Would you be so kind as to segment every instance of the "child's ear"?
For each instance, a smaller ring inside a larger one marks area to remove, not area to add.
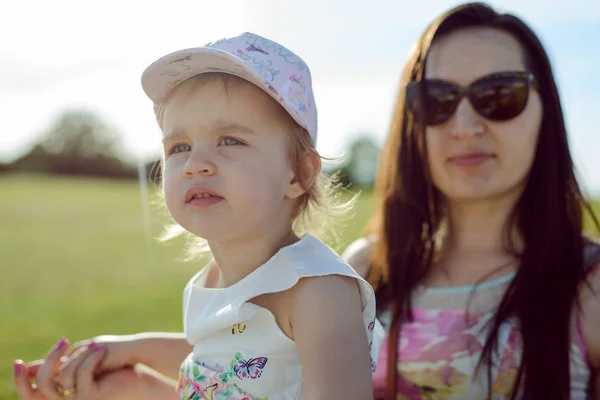
[[[298,198],[307,192],[315,182],[321,170],[321,160],[319,156],[311,152],[306,152],[301,155],[300,161],[301,165],[300,167],[301,171],[296,175],[292,170],[292,176],[285,194],[285,198],[294,199]]]

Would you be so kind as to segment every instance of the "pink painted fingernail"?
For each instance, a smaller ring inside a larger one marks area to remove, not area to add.
[[[104,345],[102,344],[98,344],[94,347],[94,351],[99,352],[103,350],[104,349]]]
[[[97,344],[93,341],[92,341],[88,344],[87,348],[90,349],[94,349],[96,345]]]
[[[15,361],[13,367],[14,365],[14,373],[15,377],[21,376],[20,375],[22,370],[22,366],[20,362],[21,361]]]
[[[66,338],[64,337],[63,336],[57,344],[55,348],[55,350],[62,350],[66,346],[67,342]]]

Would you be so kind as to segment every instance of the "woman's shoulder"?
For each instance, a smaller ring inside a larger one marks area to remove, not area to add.
[[[350,244],[342,254],[342,258],[361,276],[366,279],[369,273],[370,267],[370,260],[376,241],[375,235],[371,235],[369,236],[361,237]]]

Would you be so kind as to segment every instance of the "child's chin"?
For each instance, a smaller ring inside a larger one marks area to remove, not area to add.
[[[229,231],[223,227],[229,225],[224,222],[211,218],[190,218],[182,223],[177,222],[187,231],[195,236],[205,240],[215,240],[227,235]]]
[[[224,231],[223,226],[215,227],[215,229],[209,229],[211,227],[203,226],[201,227],[190,227],[190,229],[186,229],[195,236],[199,238],[208,242],[213,242],[226,241],[231,236],[231,232]]]

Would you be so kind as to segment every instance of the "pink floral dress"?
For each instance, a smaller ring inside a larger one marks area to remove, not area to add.
[[[414,295],[414,321],[403,324],[398,347],[398,360],[397,399],[415,400],[428,399],[444,400],[457,399],[482,400],[487,399],[488,389],[487,367],[481,368],[476,376],[475,371],[487,333],[486,324],[493,316],[493,312],[514,274],[510,274],[495,280],[486,282],[477,286],[449,287],[421,287]],[[502,327],[499,334],[499,352],[491,372],[493,393],[492,400],[509,400],[521,355],[520,335],[515,323],[511,321]],[[585,354],[585,348],[577,321],[574,316],[571,364],[571,400],[585,400],[590,371]],[[383,398],[385,391],[388,341],[386,336],[382,345],[374,380],[374,392],[377,399]],[[387,329],[389,324],[390,314],[386,311],[378,318]]]

